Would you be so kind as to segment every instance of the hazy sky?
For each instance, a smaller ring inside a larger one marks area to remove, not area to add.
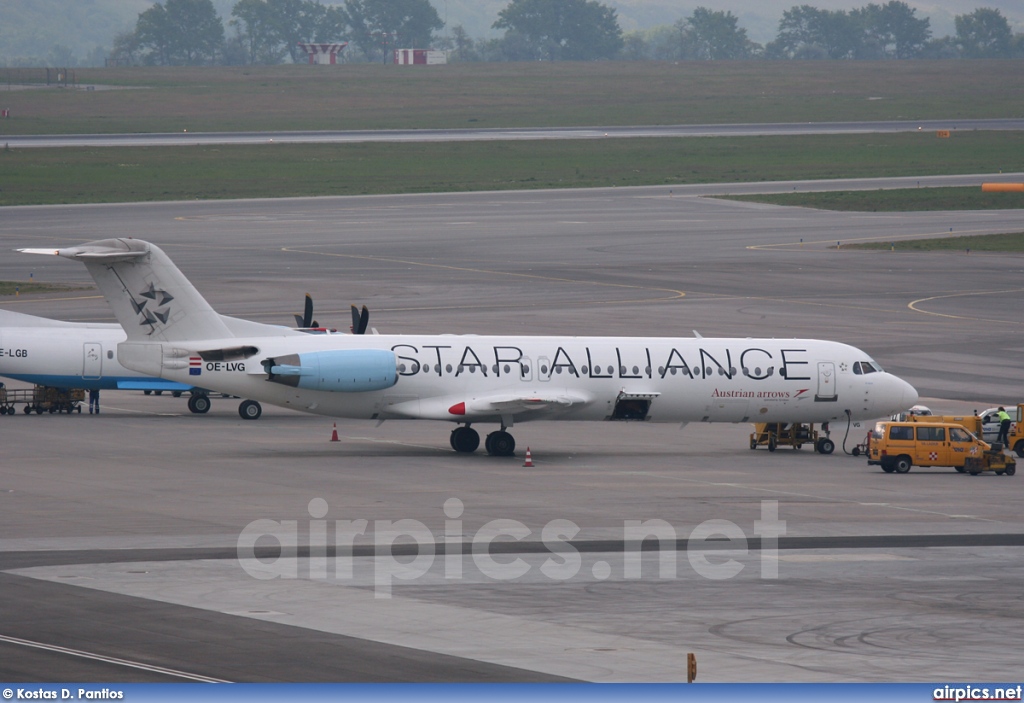
[[[134,29],[139,13],[155,5],[153,0],[0,0],[0,62],[17,57],[45,57],[55,45],[67,46],[80,60],[98,47],[109,49],[115,34]],[[775,38],[782,13],[797,5],[806,4],[828,10],[862,8],[872,1],[838,0],[601,0],[617,10],[620,26],[627,32],[671,24],[690,15],[700,6],[734,13],[751,40],[764,45]],[[984,7],[999,9],[1016,32],[1024,33],[1024,0],[904,0],[917,11],[918,18],[929,18],[933,37],[955,35],[954,17]],[[491,38],[500,34],[490,27],[510,0],[431,0],[439,15],[451,26],[462,24],[472,38]],[[226,23],[237,0],[213,0],[213,4]],[[341,0],[320,0],[326,4],[341,4]],[[872,0],[883,5],[887,0]],[[226,32],[234,33],[229,25]]]
[[[759,0],[601,0],[604,4],[616,8],[621,28],[626,32],[672,23],[691,14],[698,7],[702,6],[718,11],[730,11],[739,18],[740,27],[745,28],[753,41],[764,43],[775,38],[782,13],[798,5],[807,4],[821,9],[846,10],[863,7],[871,2],[885,4],[886,0]],[[916,17],[930,19],[933,36],[955,35],[954,17],[959,14],[967,14],[981,7],[999,9],[1016,32],[1024,32],[1024,0],[903,0],[916,11]],[[490,28],[499,11],[508,4],[508,0],[430,0],[443,19],[447,8],[449,26],[462,23],[472,36],[496,35]]]

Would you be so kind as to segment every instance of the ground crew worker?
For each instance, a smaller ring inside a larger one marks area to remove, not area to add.
[[[1011,424],[1011,417],[1004,407],[1000,406],[997,413],[1000,420],[1000,427],[997,441],[1003,443],[1004,447],[1009,446],[1009,439],[1008,435]]]
[[[99,414],[100,410],[99,403],[99,389],[89,389],[89,414]]]

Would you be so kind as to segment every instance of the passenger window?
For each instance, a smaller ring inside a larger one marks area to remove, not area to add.
[[[913,440],[913,430],[911,427],[903,426],[894,426],[890,428],[889,439],[892,440]]]
[[[917,427],[917,439],[920,441],[943,441],[945,438],[945,428],[937,427]]]

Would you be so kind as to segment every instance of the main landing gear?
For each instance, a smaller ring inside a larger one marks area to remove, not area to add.
[[[194,393],[190,395],[188,402],[188,408],[192,413],[199,414],[206,414],[210,409],[212,404],[208,395],[204,393]],[[262,407],[257,401],[249,400],[243,400],[238,407],[238,412],[241,418],[247,420],[256,420],[260,418],[262,413]]]
[[[488,434],[484,443],[487,453],[492,456],[513,456],[515,449],[515,441],[512,435],[503,429]],[[479,433],[468,425],[456,427],[452,432],[450,438],[450,443],[455,452],[470,453],[476,451],[480,443]]]

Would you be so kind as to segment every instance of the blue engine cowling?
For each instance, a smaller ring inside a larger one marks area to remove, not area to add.
[[[338,392],[361,392],[387,389],[395,385],[398,377],[396,355],[391,350],[367,349],[335,350],[294,354],[267,359],[263,363],[269,381],[303,389]]]

